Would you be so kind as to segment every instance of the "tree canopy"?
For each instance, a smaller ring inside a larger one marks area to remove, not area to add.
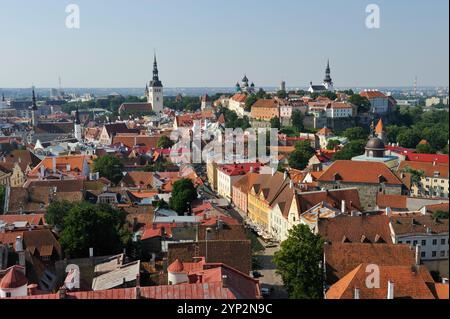
[[[361,140],[367,139],[368,137],[368,133],[361,127],[353,127],[345,130],[342,134],[345,137],[350,141]]]
[[[100,204],[94,205],[87,202],[70,204],[66,203],[53,203],[54,208],[63,207],[67,209],[65,212],[61,222],[60,241],[62,248],[68,258],[84,258],[89,256],[89,248],[94,248],[94,251],[97,256],[103,256],[117,254],[130,242],[131,236],[126,220],[126,213],[118,210],[113,209],[110,205]],[[59,214],[56,219],[60,220]]]
[[[324,243],[320,236],[313,234],[307,225],[298,225],[289,231],[288,239],[281,244],[281,249],[275,253],[274,260],[277,267],[277,272],[281,277],[291,299],[319,299],[323,298],[323,285],[324,281],[323,266],[323,247]]]
[[[300,132],[304,131],[303,115],[300,110],[295,110],[292,114],[292,125]]]
[[[350,142],[344,146],[342,150],[338,152],[334,155],[333,160],[351,160],[352,158],[363,154],[365,150],[365,147],[367,143],[365,140],[356,140]]]
[[[111,156],[103,156],[95,159],[94,162],[94,172],[98,172],[102,178],[103,176],[112,182],[112,183],[117,184],[122,180],[123,176],[123,165],[121,161],[117,157]]]
[[[270,119],[271,128],[281,129],[281,123],[279,118],[277,117]]]
[[[340,141],[335,139],[331,139],[330,141],[329,139],[327,146],[327,150],[334,150],[340,145]]]
[[[157,147],[163,149],[167,149],[171,148],[174,144],[172,140],[167,136],[164,135],[159,138],[157,143]]]
[[[358,113],[366,113],[370,111],[371,106],[370,102],[366,97],[362,97],[362,96],[358,94],[354,94],[349,97],[348,101],[352,104],[356,106],[358,110]]]
[[[180,214],[183,214],[189,211],[190,205],[197,197],[197,192],[195,187],[193,183],[190,179],[180,179],[173,184],[172,195],[170,199],[170,207],[174,210]]]
[[[248,96],[245,105],[245,110],[246,112],[250,112],[252,107],[256,102],[258,99],[256,95],[252,94]]]
[[[295,169],[302,170],[304,170],[308,165],[309,161],[314,154],[314,150],[311,146],[309,141],[301,141],[297,143],[295,147],[295,151],[290,154],[289,159],[289,166]]]

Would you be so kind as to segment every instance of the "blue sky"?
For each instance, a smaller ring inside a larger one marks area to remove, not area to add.
[[[321,83],[327,58],[331,60],[332,74],[336,86],[411,86],[416,74],[420,85],[448,85],[449,71],[449,31],[448,0],[308,0],[113,0],[38,0],[0,0],[0,87],[56,86],[59,74],[65,87],[142,87],[151,78],[153,51],[157,50],[161,80],[168,87],[231,86],[245,74],[258,86],[274,86],[284,79],[288,86],[305,86],[311,81]],[[65,28],[65,6],[71,3],[79,4],[81,12],[81,27],[78,31]],[[366,29],[366,6],[371,3],[379,4],[381,11],[381,29]]]

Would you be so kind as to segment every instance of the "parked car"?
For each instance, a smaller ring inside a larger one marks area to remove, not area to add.
[[[260,273],[261,272],[256,271],[253,271],[253,278],[260,278],[264,276]]]
[[[278,246],[278,245],[274,243],[270,243],[266,245],[265,244],[265,248],[277,248]]]

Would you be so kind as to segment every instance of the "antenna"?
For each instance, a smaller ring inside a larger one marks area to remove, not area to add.
[[[413,91],[414,97],[417,97],[417,90],[418,80],[416,75],[414,81],[414,86]]]

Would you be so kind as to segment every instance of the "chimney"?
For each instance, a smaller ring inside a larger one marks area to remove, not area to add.
[[[354,298],[355,300],[359,300],[360,298],[360,290],[359,288],[355,288],[354,291]]]
[[[42,180],[45,176],[45,167],[46,166],[42,165],[40,167],[40,176]]]
[[[343,200],[341,202],[341,211],[343,215],[346,211],[346,202],[347,201]]]
[[[392,209],[390,207],[386,207],[385,212],[386,210],[386,216],[391,216],[392,212]]]
[[[272,168],[272,175],[273,177],[276,173],[276,168]]]
[[[290,181],[290,189],[293,189],[294,187],[294,183],[291,179]]]
[[[53,173],[56,173],[56,159],[54,156],[52,159],[52,167]]]
[[[23,240],[21,236],[17,236],[16,239],[15,251],[18,252],[16,253],[22,252],[24,251],[23,246]]]
[[[71,171],[71,166],[72,165],[68,164],[66,166],[66,171],[69,172]]]
[[[393,300],[394,298],[394,292],[395,286],[394,281],[393,283],[390,279],[388,282],[388,284],[387,299],[389,300]]]
[[[286,180],[288,176],[288,174],[286,170],[284,173],[284,180]]]
[[[94,256],[94,248],[90,247],[92,248],[89,248],[89,258],[93,258]]]
[[[415,264],[416,266],[420,266],[421,262],[421,245],[416,245],[415,258]]]

